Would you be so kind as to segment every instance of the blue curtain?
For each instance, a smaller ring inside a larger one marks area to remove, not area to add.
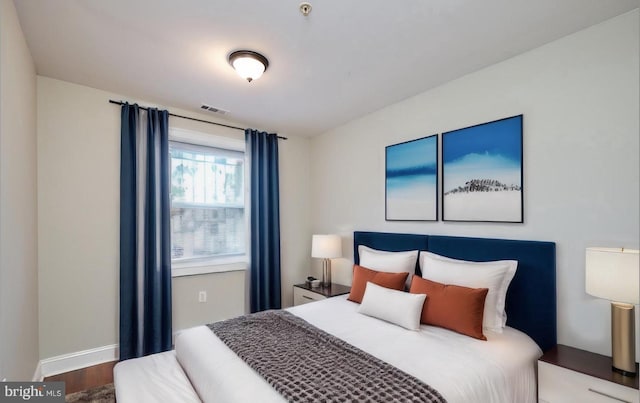
[[[246,147],[250,168],[251,196],[251,221],[250,297],[251,313],[270,309],[281,309],[280,241],[279,210],[278,140],[278,135],[247,129],[245,133]]]
[[[121,111],[120,242],[120,360],[143,356],[171,349],[171,296],[169,170],[168,129],[168,112],[150,108],[146,111],[135,105],[124,104]]]

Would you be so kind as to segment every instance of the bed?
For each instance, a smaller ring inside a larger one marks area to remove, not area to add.
[[[422,324],[414,331],[359,313],[359,305],[343,296],[289,308],[284,312],[296,320],[303,320],[356,350],[365,352],[376,360],[428,385],[449,403],[478,401],[489,402],[536,402],[535,364],[538,357],[556,344],[555,246],[552,242],[525,241],[370,232],[354,232],[354,263],[359,265],[361,245],[381,251],[428,251],[444,257],[479,262],[509,259],[518,260],[518,267],[508,289],[505,302],[506,326],[502,332],[485,331],[487,341],[481,341],[443,328]],[[120,363],[113,369],[118,403],[167,401],[184,402],[282,402],[287,400],[260,375],[241,359],[209,327],[202,326],[182,331],[176,339],[175,350]],[[319,378],[331,370],[331,362],[323,375],[309,374],[308,378]],[[415,274],[421,276],[420,262],[416,261]],[[322,401],[321,398],[304,398],[299,401]],[[281,346],[291,343],[284,336]],[[376,396],[368,395],[375,402]]]

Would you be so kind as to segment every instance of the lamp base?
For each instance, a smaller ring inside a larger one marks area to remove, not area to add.
[[[637,375],[637,371],[635,372],[630,372],[623,370],[620,369],[613,366],[611,367],[613,371],[622,375],[626,377],[630,377],[632,378],[636,376]]]
[[[324,260],[323,258],[322,279],[322,286],[325,287],[330,287],[331,283],[331,260],[327,258],[325,258]]]
[[[630,304],[615,302],[611,302],[611,329],[612,351],[612,364],[613,370],[623,375],[632,377],[636,375],[635,350],[635,310],[634,305]]]

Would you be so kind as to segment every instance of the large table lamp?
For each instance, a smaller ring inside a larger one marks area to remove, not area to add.
[[[639,251],[635,249],[590,247],[586,249],[586,292],[591,295],[611,301],[611,333],[613,369],[627,376],[636,376],[635,353],[635,305],[639,304],[640,295],[640,274]]]
[[[341,239],[339,235],[312,235],[312,258],[323,258],[322,281],[322,285],[326,287],[331,285],[331,259],[341,257],[342,253]]]

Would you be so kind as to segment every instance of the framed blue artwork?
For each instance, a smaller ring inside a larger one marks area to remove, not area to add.
[[[448,132],[442,134],[442,187],[443,221],[467,221],[523,223],[523,116],[519,115]]]
[[[422,138],[398,144],[387,146],[385,150],[385,219],[389,221],[437,221],[438,217],[438,135],[433,135]]]

